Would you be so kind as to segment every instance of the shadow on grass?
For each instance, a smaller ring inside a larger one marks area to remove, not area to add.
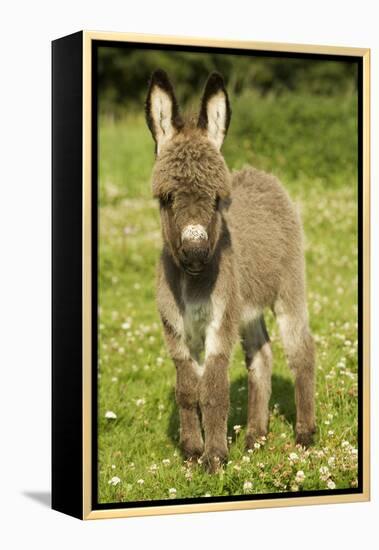
[[[275,403],[278,403],[280,412],[295,430],[296,413],[294,395],[294,385],[291,380],[280,375],[273,374],[272,379],[272,393],[270,401],[270,411]],[[231,383],[230,390],[230,406],[228,422],[228,434],[233,434],[233,426],[237,425],[246,426],[247,418],[247,402],[248,398],[247,381],[247,374],[238,378]],[[169,402],[172,404],[170,418],[168,426],[167,433],[174,444],[178,446],[179,440],[179,419],[178,408],[175,399],[175,391],[170,389]]]

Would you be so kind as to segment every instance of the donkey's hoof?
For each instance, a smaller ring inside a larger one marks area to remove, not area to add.
[[[203,454],[201,458],[201,462],[208,473],[211,474],[215,473],[221,468],[227,457],[227,451],[214,450]]]
[[[311,430],[306,432],[296,433],[296,444],[298,444],[304,447],[308,447],[312,445],[314,442],[314,438],[315,430]]]
[[[188,441],[181,442],[181,446],[182,452],[185,458],[188,459],[196,459],[196,460],[202,456],[204,449],[204,447],[203,442],[194,442],[190,441],[186,440]]]

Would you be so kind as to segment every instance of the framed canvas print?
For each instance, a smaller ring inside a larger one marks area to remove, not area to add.
[[[52,508],[82,519],[361,501],[369,499],[369,49],[226,41],[84,31],[54,41],[52,49],[53,275]]]

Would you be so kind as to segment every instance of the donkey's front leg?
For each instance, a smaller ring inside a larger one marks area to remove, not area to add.
[[[176,398],[179,410],[180,422],[180,443],[183,453],[186,458],[197,458],[202,455],[204,446],[202,437],[198,411],[199,393],[199,377],[196,371],[197,366],[192,359],[174,359],[177,374],[176,387]]]
[[[200,457],[203,452],[204,447],[200,424],[198,407],[199,401],[199,379],[198,366],[195,361],[191,358],[189,349],[184,340],[184,339],[162,315],[163,326],[165,338],[170,355],[176,367],[176,400],[178,405],[180,421],[180,445],[186,458]]]
[[[225,460],[227,456],[227,424],[229,405],[229,390],[228,369],[229,357],[222,354],[215,354],[208,357],[205,364],[204,373],[200,382],[200,403],[205,440],[205,449],[203,457],[203,461],[209,472],[213,472],[217,469],[221,462]]]

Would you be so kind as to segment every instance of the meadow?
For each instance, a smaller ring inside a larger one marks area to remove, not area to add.
[[[141,113],[131,113],[116,120],[102,116],[99,127],[99,345],[98,457],[99,503],[178,498],[323,490],[354,488],[357,484],[357,419],[358,415],[357,346],[357,101],[355,92],[334,96],[290,93],[274,96],[245,93],[233,102],[232,123],[223,150],[229,169],[238,169],[249,164],[276,174],[300,209],[305,231],[309,316],[317,347],[317,432],[315,444],[307,450],[294,444],[295,412],[293,378],[286,364],[273,315],[268,311],[266,317],[273,348],[274,360],[269,433],[248,452],[244,449],[247,397],[247,377],[240,346],[236,347],[230,367],[231,401],[228,429],[229,461],[215,475],[207,475],[200,464],[183,461],[178,445],[179,425],[174,393],[175,369],[165,349],[155,302],[155,269],[161,246],[158,205],[151,197],[151,172],[154,159],[152,139]]]

